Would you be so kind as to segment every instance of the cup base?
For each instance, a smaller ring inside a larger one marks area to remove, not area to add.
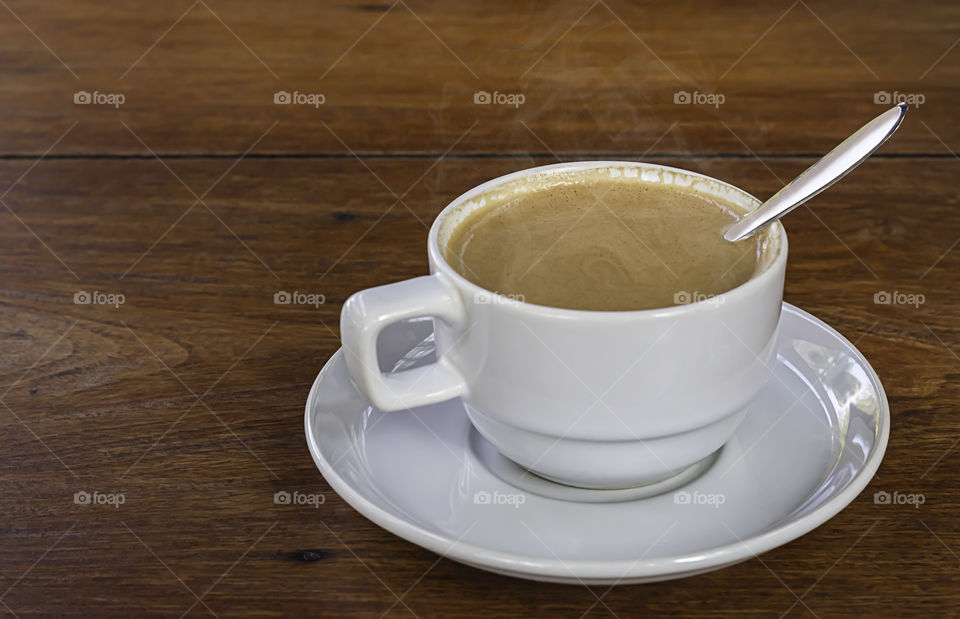
[[[525,471],[530,470],[547,481],[576,488],[602,491],[631,490],[638,492],[669,480],[695,466],[721,448],[732,436],[747,410],[745,406],[704,426],[670,435],[610,441],[543,434],[513,425],[483,413],[465,401],[464,407],[473,426],[501,454]]]
[[[503,455],[473,427],[471,427],[469,443],[473,453],[486,469],[503,481],[521,490],[550,498],[575,502],[596,503],[608,503],[629,501],[652,497],[677,489],[691,482],[710,469],[722,451],[722,447],[699,461],[663,479],[634,486],[610,488],[589,488],[574,486],[545,476],[523,467]]]

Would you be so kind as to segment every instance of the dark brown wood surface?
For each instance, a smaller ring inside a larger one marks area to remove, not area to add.
[[[440,3],[195,2],[61,3],[0,1],[0,428],[0,611],[21,616],[273,616],[312,615],[699,616],[942,616],[960,613],[960,421],[959,160],[960,5],[944,3],[694,2]],[[894,417],[888,451],[875,480],[849,507],[820,528],[755,560],[702,576],[656,585],[588,588],[534,583],[493,575],[437,557],[374,526],[331,491],[307,454],[302,427],[302,405],[317,371],[338,347],[338,315],[343,299],[360,289],[425,273],[426,226],[450,199],[484,180],[532,165],[603,156],[665,163],[714,175],[765,197],[883,107],[884,92],[918,101],[900,133],[876,158],[786,221],[791,245],[785,298],[824,319],[857,344],[883,379]],[[291,289],[326,295],[317,309],[273,304],[274,292]],[[319,509],[274,505],[276,490],[324,493]],[[920,508],[873,503],[878,490],[925,495]],[[480,90],[525,95],[520,107],[473,104]],[[324,94],[321,105],[275,105],[277,91]],[[75,504],[75,492],[124,495],[118,507]],[[924,295],[920,306],[875,304],[880,291]],[[76,293],[123,294],[120,306],[75,304]],[[80,92],[124,95],[121,106],[73,103]],[[720,106],[674,103],[681,92],[724,95]]]

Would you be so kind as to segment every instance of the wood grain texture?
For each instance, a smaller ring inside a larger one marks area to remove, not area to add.
[[[64,6],[10,1],[0,12],[0,127],[0,339],[0,493],[0,610],[22,616],[370,616],[647,616],[928,616],[955,615],[960,601],[960,472],[960,318],[957,161],[948,149],[960,144],[956,122],[959,9],[950,5],[791,3],[504,3],[500,5],[257,3],[206,0],[102,7],[85,2]],[[862,350],[884,381],[894,418],[887,455],[873,483],[845,510],[816,530],[755,560],[683,581],[608,589],[539,584],[493,575],[437,557],[369,523],[331,491],[307,454],[302,427],[303,400],[319,368],[339,346],[338,319],[341,302],[358,289],[424,274],[426,227],[449,200],[484,180],[522,168],[597,154],[659,162],[710,174],[765,198],[876,111],[872,94],[880,89],[927,95],[883,154],[788,219],[790,253],[785,298],[831,323]],[[326,93],[323,107],[274,106],[271,96],[279,89]],[[126,93],[121,109],[73,105],[72,93],[79,90]],[[672,104],[680,88],[727,94],[720,108]],[[521,108],[473,105],[474,91],[525,92]],[[274,505],[276,490],[323,493],[319,508]],[[282,289],[325,295],[319,307],[275,305],[272,296]],[[921,508],[873,504],[877,490],[925,494]],[[123,505],[76,505],[75,492],[123,493]],[[874,304],[879,291],[925,295],[920,306]],[[124,296],[119,306],[74,303],[79,292]],[[120,75],[162,35],[161,39],[121,81]],[[675,79],[646,46],[679,75]]]
[[[107,8],[88,0],[62,7],[19,0],[5,3],[30,29],[9,15],[0,20],[0,62],[9,78],[0,90],[0,118],[4,127],[1,153],[43,153],[75,120],[79,123],[53,153],[147,152],[134,133],[153,151],[172,153],[241,153],[277,121],[256,152],[341,153],[347,147],[358,152],[442,152],[457,142],[457,152],[523,152],[631,153],[653,148],[655,152],[820,153],[884,108],[873,101],[879,92],[922,95],[924,121],[907,124],[886,152],[945,154],[960,147],[952,94],[960,75],[960,50],[952,47],[960,31],[960,5],[929,0],[914,2],[836,3],[823,0],[768,2],[623,2],[619,0],[467,3],[451,7],[440,1],[397,0],[374,5],[283,0],[267,4],[218,0],[137,1]],[[77,91],[124,94],[123,106],[73,104]],[[524,94],[522,106],[473,104],[477,91]],[[323,105],[274,105],[275,92],[323,93]],[[724,95],[723,105],[676,105],[674,95],[681,92]]]

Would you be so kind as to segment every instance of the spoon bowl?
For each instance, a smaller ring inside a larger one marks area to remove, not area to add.
[[[816,162],[765,202],[725,230],[723,236],[728,241],[735,242],[752,236],[769,224],[806,202],[836,182],[863,162],[893,134],[901,124],[907,109],[906,103],[901,103],[873,119]]]

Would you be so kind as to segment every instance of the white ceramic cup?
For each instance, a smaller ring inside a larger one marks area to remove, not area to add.
[[[531,191],[549,175],[594,171],[685,187],[719,197],[748,212],[760,202],[740,189],[703,175],[652,164],[601,161],[565,163],[524,170],[484,183],[457,198],[441,212],[429,231],[428,252],[431,274],[358,292],[345,302],[341,317],[341,334],[349,372],[358,392],[384,412],[406,409],[460,397],[475,428],[507,458],[548,479],[583,488],[618,488],[655,482],[676,474],[710,456],[732,436],[750,402],[769,378],[773,367],[787,253],[786,233],[778,221],[761,234],[759,266],[751,279],[729,291],[702,301],[697,291],[677,291],[690,303],[661,309],[629,311],[586,311],[540,306],[504,297],[475,285],[453,270],[444,258],[444,247],[452,232],[468,213],[484,205],[486,196]],[[378,333],[387,325],[407,318],[434,317],[437,363],[389,375],[380,372],[376,350]]]

